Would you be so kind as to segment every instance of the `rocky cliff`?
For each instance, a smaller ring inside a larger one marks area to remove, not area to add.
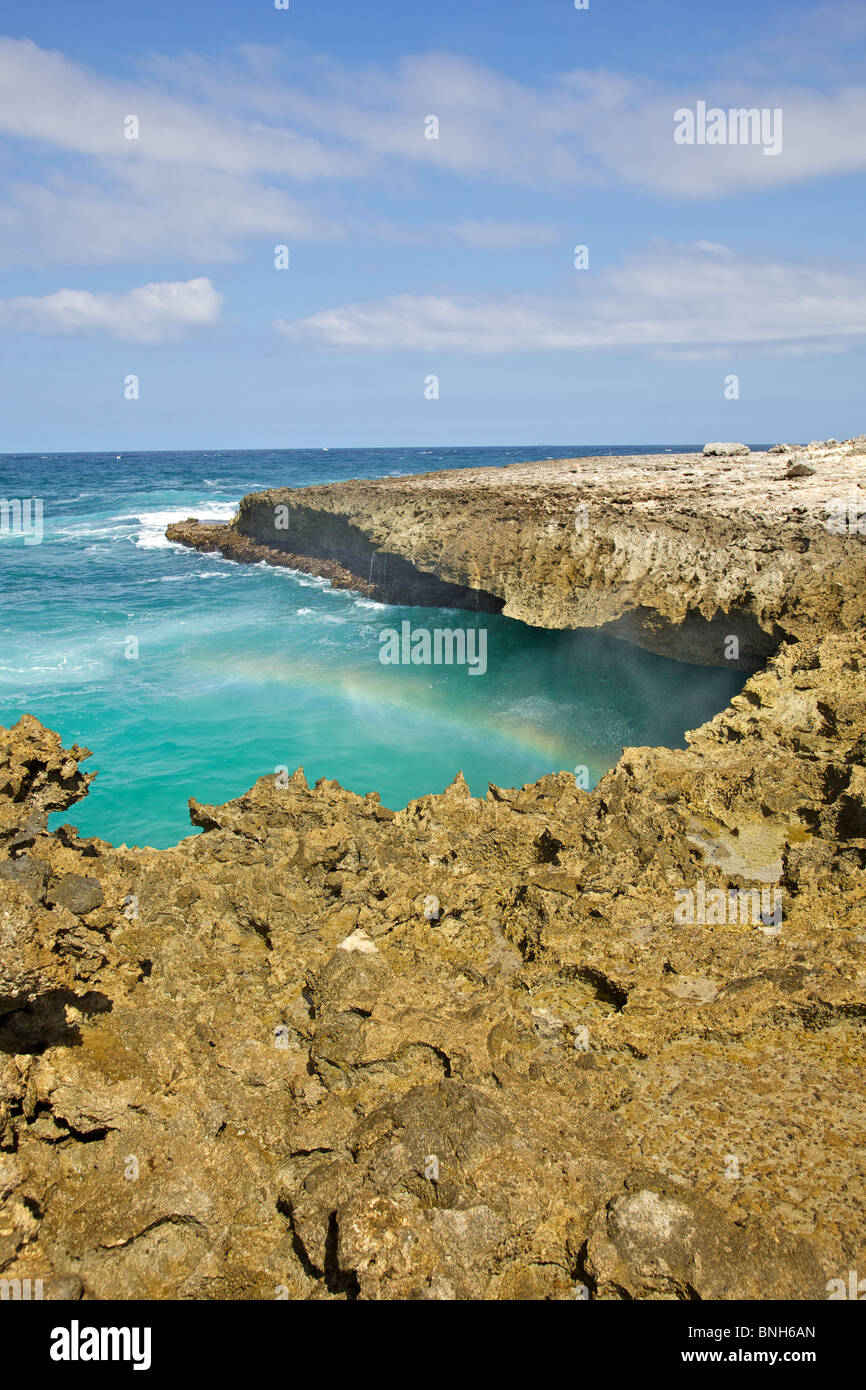
[[[126,849],[45,824],[87,792],[86,749],[67,749],[32,717],[0,734],[0,1276],[44,1278],[47,1296],[101,1298],[825,1298],[828,1281],[864,1264],[866,933],[866,659],[863,655],[863,538],[827,532],[825,505],[863,475],[864,442],[745,459],[551,463],[537,486],[521,467],[245,498],[237,525],[213,536],[190,524],[189,538],[250,560],[268,553],[341,567],[335,577],[406,597],[428,583],[454,586],[528,620],[559,625],[618,623],[634,640],[718,656],[717,637],[739,631],[744,661],[772,651],[728,709],[690,736],[686,750],[630,749],[590,795],[564,773],[474,800],[462,780],[395,813],[332,782],[268,776],[227,806],[190,805],[199,834],[166,851]],[[769,886],[783,901],[782,917],[681,913],[684,890],[730,899]]]
[[[842,627],[856,620],[861,610],[863,548],[857,537],[827,530],[836,498],[847,502],[853,486],[866,480],[866,438],[727,457],[687,455],[571,459],[261,492],[245,496],[233,524],[201,525],[193,519],[168,527],[169,538],[243,561],[266,560],[325,575],[386,602],[490,609],[538,626],[557,628],[601,627],[659,653],[699,664],[756,668],[780,643],[830,621]],[[725,654],[729,636],[738,637],[739,656]]]

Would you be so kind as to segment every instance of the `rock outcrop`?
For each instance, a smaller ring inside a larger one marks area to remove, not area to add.
[[[741,455],[748,455],[751,451],[749,447],[741,443],[723,442],[714,442],[705,445],[702,452],[704,457],[729,457]]]
[[[838,502],[866,478],[866,439],[705,461],[700,455],[582,459],[369,480],[250,494],[242,500],[236,521],[227,525],[177,524],[168,528],[169,538],[204,549],[219,549],[232,559],[266,559],[320,574],[324,563],[342,568],[339,580],[385,602],[495,610],[534,625],[555,628],[600,627],[658,653],[698,664],[757,669],[782,640],[805,636],[819,625],[850,626],[862,612],[862,546],[857,535],[830,531]]]
[[[737,475],[703,486],[700,460],[664,462],[654,483],[632,460],[598,463],[597,492],[570,484],[560,463],[539,495],[511,468],[507,487],[489,476],[441,475],[246,499],[236,532],[255,543],[272,507],[288,504],[296,555],[324,561],[329,534],[348,574],[366,546],[399,543],[405,573],[480,591],[536,620],[614,622],[636,600],[680,633],[688,614],[745,613],[776,650],[726,710],[690,736],[685,750],[630,748],[591,794],[564,773],[474,799],[463,780],[396,813],[329,782],[277,775],[223,806],[189,805],[196,834],[168,851],[129,849],[46,826],[46,816],[87,794],[86,756],[27,716],[0,738],[0,1278],[44,1278],[46,1297],[374,1299],[813,1299],[864,1262],[866,943],[866,677],[861,536],[830,533],[816,514],[816,478],[782,481],[786,455],[752,456]],[[866,461],[851,444],[809,452],[828,502]],[[781,895],[782,915],[742,911],[762,890]],[[740,912],[682,912],[687,890]],[[573,511],[590,497],[590,532],[574,531]]]

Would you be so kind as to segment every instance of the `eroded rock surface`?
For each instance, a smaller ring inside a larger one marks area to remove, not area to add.
[[[760,624],[776,624],[791,636],[684,750],[631,748],[590,795],[565,772],[476,800],[463,780],[396,813],[327,781],[266,777],[226,806],[189,805],[196,834],[168,851],[133,849],[46,828],[47,816],[86,794],[85,757],[28,716],[0,737],[0,1277],[42,1277],[49,1297],[374,1299],[823,1298],[829,1281],[865,1264],[863,1199],[866,1086],[862,1061],[866,1012],[866,711],[862,539],[831,535],[816,517],[816,478],[780,481],[790,454],[750,457],[682,531],[678,582],[665,599],[675,560],[669,530],[685,513],[659,498],[656,541],[646,520],[651,479],[620,480],[624,512],[605,523],[622,547],[589,577],[603,544],[567,528],[567,479],[539,499],[516,478],[510,503],[498,483],[459,474],[375,484],[364,533],[375,535],[378,491],[407,518],[406,564],[448,583],[469,582],[549,619],[573,617],[572,577],[582,573],[593,597],[583,616],[612,614],[626,594],[667,604],[668,617],[699,609],[740,564],[730,590]],[[701,881],[709,891],[771,886],[784,898],[782,928],[759,921],[682,922],[677,895]],[[836,469],[831,450],[809,449],[829,499],[863,462],[848,444]],[[483,494],[495,514],[513,505],[516,513],[472,539]],[[347,514],[362,485],[348,484],[315,502]],[[735,516],[744,534],[780,549],[737,548]],[[507,536],[521,584],[509,589]],[[755,466],[776,469],[772,483],[748,476]],[[670,462],[672,482],[697,464]],[[686,594],[684,555],[697,566]]]
[[[839,502],[849,511],[858,497],[866,519],[866,437],[741,456],[677,455],[573,459],[341,483],[298,489],[274,489],[245,497],[232,524],[179,523],[167,529],[169,538],[203,549],[218,549],[235,560],[265,559],[322,574],[322,565],[340,565],[340,581],[386,602],[490,609],[535,625],[553,628],[600,627],[658,653],[698,664],[757,669],[782,640],[806,635],[820,625],[851,626],[862,615],[863,531],[838,528]],[[738,638],[734,656],[729,637]]]

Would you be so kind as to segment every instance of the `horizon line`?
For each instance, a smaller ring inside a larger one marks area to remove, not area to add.
[[[573,444],[563,445],[498,443],[488,444],[454,444],[442,445],[420,444],[385,445],[361,445],[223,446],[198,446],[190,448],[124,448],[119,453],[113,448],[94,449],[32,450],[0,452],[0,459],[15,458],[45,458],[90,455],[113,455],[115,459],[130,455],[155,454],[247,453],[336,452],[391,452],[426,449],[432,452],[465,449],[496,449],[587,448],[636,450],[642,448],[685,452],[694,450],[699,453],[706,445],[692,442],[683,444],[657,443],[646,441],[630,443],[621,441],[613,443]],[[761,451],[766,445],[751,443],[746,446],[755,451]]]

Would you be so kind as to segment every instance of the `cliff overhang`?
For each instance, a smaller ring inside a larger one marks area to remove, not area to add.
[[[864,444],[854,440],[758,454],[724,456],[674,455],[562,460],[267,491],[246,495],[232,524],[210,527],[191,520],[167,528],[170,539],[242,560],[261,559],[321,574],[383,602],[499,611],[529,624],[552,628],[608,628],[613,635],[686,662],[756,670],[783,641],[804,635],[819,621],[845,626],[863,552],[859,534],[828,527],[834,503],[863,480]]]

